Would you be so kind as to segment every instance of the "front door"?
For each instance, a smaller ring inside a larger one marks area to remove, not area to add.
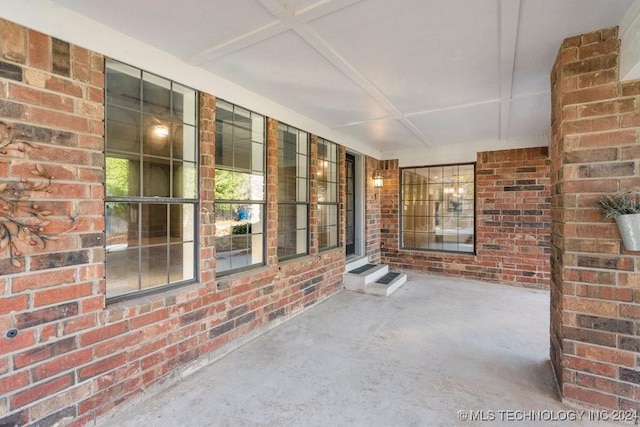
[[[355,254],[355,211],[356,213],[355,204],[356,200],[355,187],[355,157],[347,152],[346,157],[346,226],[346,257]]]

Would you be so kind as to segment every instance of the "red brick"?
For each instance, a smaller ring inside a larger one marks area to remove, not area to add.
[[[69,80],[62,78],[54,76],[48,75],[48,76],[45,82],[45,88],[52,91],[67,95],[78,98],[83,98],[83,90],[81,86]]]
[[[92,291],[92,283],[81,283],[78,284],[39,291],[34,294],[34,307],[39,307],[44,305],[48,305],[60,302],[78,299],[82,297],[91,295]]]
[[[110,340],[99,343],[95,345],[94,350],[95,357],[99,358],[111,355],[131,346],[136,346],[141,342],[142,338],[141,334],[137,332],[133,333],[129,333],[125,335],[119,336]]]
[[[40,381],[44,379],[58,374],[89,362],[92,360],[92,348],[88,348],[73,352],[67,353],[52,359],[50,359],[46,362],[31,369],[35,381]]]
[[[94,363],[86,367],[81,368],[78,372],[78,377],[80,381],[83,381],[114,369],[125,364],[126,362],[126,353],[121,353],[111,357]]]
[[[576,345],[577,350],[576,355],[586,359],[598,361],[608,364],[613,364],[621,366],[634,367],[635,365],[636,356],[634,353],[617,350],[609,348],[596,346],[582,343]]]
[[[2,20],[0,23],[0,29],[1,49],[2,57],[10,61],[21,63],[25,63],[26,59],[27,45],[26,41],[27,35],[27,31],[24,27],[6,20]]]
[[[80,342],[82,346],[90,345],[113,337],[124,333],[128,331],[128,323],[124,321],[113,324],[102,326],[95,330],[84,332],[80,337]]]
[[[598,391],[575,386],[570,384],[564,384],[563,389],[565,398],[570,399],[604,408],[617,409],[617,398],[613,395],[602,393]]]
[[[610,83],[604,85],[580,89],[566,93],[562,99],[562,105],[580,104],[582,103],[613,99],[618,96],[618,87],[617,83]]]
[[[606,40],[581,46],[578,50],[578,56],[580,60],[608,54],[617,53],[619,46],[619,42],[616,38],[611,38]]]
[[[638,132],[635,130],[625,130],[623,131],[618,131],[594,134],[590,135],[581,135],[579,141],[579,146],[582,148],[601,148],[615,146],[631,145],[636,143],[638,139]]]
[[[34,332],[31,328],[27,330],[22,330],[13,338],[7,338],[5,334],[0,335],[0,347],[4,353],[10,353],[14,352],[33,346],[36,342]]]
[[[7,376],[0,378],[0,394],[7,394],[12,391],[24,387],[30,383],[29,373],[26,371],[23,371]]]
[[[55,109],[66,112],[73,112],[75,107],[72,99],[67,97],[51,93],[44,92],[40,90],[20,85],[11,84],[9,87],[9,98],[16,101],[42,107]]]
[[[20,408],[43,397],[51,395],[65,389],[74,384],[74,379],[73,374],[68,374],[42,384],[35,385],[25,391],[16,394],[10,397],[11,408],[13,409]]]
[[[0,315],[5,315],[15,311],[23,311],[29,308],[28,304],[29,300],[28,295],[24,294],[22,295],[17,295],[13,297],[4,298],[0,298]]]
[[[36,68],[45,71],[50,71],[51,67],[51,58],[50,54],[51,50],[50,39],[47,35],[41,33],[33,30],[28,30],[29,47],[28,58],[28,63],[30,67]]]
[[[70,337],[42,345],[38,347],[31,348],[21,353],[14,355],[13,359],[15,368],[18,369],[25,367],[50,358],[76,349],[77,345],[74,337]]]
[[[617,376],[617,368],[612,364],[596,362],[591,360],[575,357],[565,356],[565,366],[570,369],[573,369],[607,377],[614,378]]]

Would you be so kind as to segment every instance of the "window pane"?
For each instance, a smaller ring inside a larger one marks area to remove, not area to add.
[[[169,157],[170,153],[170,143],[172,135],[171,134],[170,123],[166,121],[161,121],[154,116],[144,115],[143,120],[144,133],[143,134],[143,152],[154,156]]]
[[[107,151],[119,151],[131,153],[140,153],[140,116],[139,112],[124,109],[107,105],[106,118],[106,147]]]
[[[107,282],[106,297],[112,297],[132,292],[139,291],[139,274],[138,270],[139,264],[139,254],[138,249],[116,249],[111,251],[107,251],[106,258],[106,278]]]
[[[194,205],[190,204],[172,204],[170,207],[170,233],[169,237],[171,242],[179,242],[194,241]]]
[[[256,143],[252,143],[252,155],[251,153],[252,161],[252,171],[262,173],[264,170],[264,144]]]
[[[196,184],[197,177],[196,166],[194,163],[182,162],[176,162],[173,163],[173,192],[172,197],[179,198],[196,199],[197,195],[197,182]]]
[[[143,165],[143,195],[149,197],[170,197],[170,186],[171,172],[169,162],[164,159],[145,157]]]
[[[107,59],[106,64],[106,101],[108,104],[119,105],[138,111],[140,110],[140,79],[141,73],[139,69],[114,61]]]
[[[111,202],[106,204],[106,228],[106,252],[122,251],[130,247],[134,247],[139,245],[138,236],[138,204],[132,205],[125,203],[121,203]]]
[[[144,246],[161,244],[166,245],[168,242],[168,225],[167,210],[168,206],[163,204],[141,204],[141,215],[140,219],[141,223],[141,244]]]
[[[191,125],[195,125],[196,123],[197,112],[196,91],[175,83],[173,85],[173,105],[174,121],[181,122]]]
[[[231,204],[217,203],[216,208],[216,271],[221,272],[253,265],[259,265],[263,263],[262,243],[263,239],[263,207],[259,204]]]
[[[263,140],[264,142],[264,131],[265,125],[263,116],[256,114],[252,114],[252,140],[260,143],[264,145]]]
[[[173,157],[176,159],[182,159],[188,161],[196,161],[196,130],[193,126],[185,125],[175,125],[173,132]]]
[[[143,71],[143,111],[149,114],[166,119],[170,119],[171,105],[171,82],[168,80]]]
[[[163,285],[168,283],[168,259],[167,246],[163,246],[145,247],[141,248],[141,264],[140,268],[141,272],[141,289],[148,289]]]
[[[187,243],[169,245],[169,282],[173,283],[183,281],[195,279],[194,272],[195,261],[194,252],[194,245],[191,241]]]
[[[404,169],[401,174],[403,207],[402,214],[402,245],[406,248],[447,251],[474,252],[474,216],[475,212],[474,177],[474,165],[464,165],[441,166]]]
[[[106,195],[115,197],[140,196],[140,188],[139,183],[140,179],[140,170],[139,161],[136,159],[113,157],[106,157],[105,161],[106,173]]]

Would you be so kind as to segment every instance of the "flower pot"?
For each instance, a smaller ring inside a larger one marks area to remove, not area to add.
[[[619,231],[622,238],[625,249],[629,251],[640,251],[640,213],[632,214],[620,215],[615,218],[618,225]]]

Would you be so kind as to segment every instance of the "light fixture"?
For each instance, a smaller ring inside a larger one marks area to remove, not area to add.
[[[379,188],[383,187],[383,179],[381,175],[380,174],[380,170],[378,169],[376,169],[373,176],[373,180],[374,186],[375,188]]]
[[[169,130],[167,126],[158,124],[152,126],[152,132],[154,136],[161,138],[166,138],[169,134]]]

